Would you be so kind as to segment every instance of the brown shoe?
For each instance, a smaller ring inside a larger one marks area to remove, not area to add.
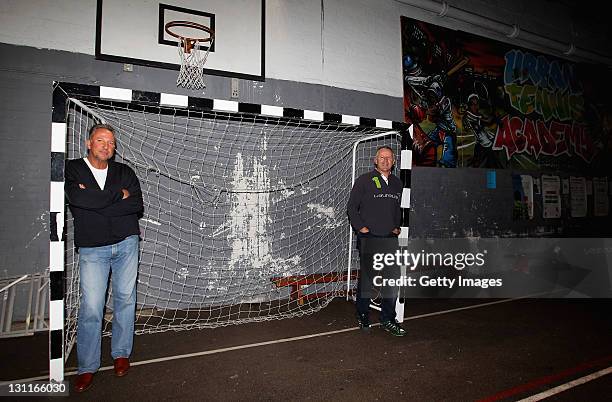
[[[129,359],[124,357],[120,358],[114,359],[114,371],[116,376],[119,377],[126,375],[130,367]]]
[[[74,390],[79,393],[85,391],[91,387],[93,380],[94,373],[84,373],[82,374],[77,375],[76,379],[74,383]]]

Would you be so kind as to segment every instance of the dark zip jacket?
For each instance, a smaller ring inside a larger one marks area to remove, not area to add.
[[[374,170],[360,176],[355,182],[351,192],[347,207],[348,214],[351,225],[358,232],[362,227],[367,227],[373,235],[382,236],[390,235],[393,229],[401,227],[401,212],[400,205],[403,188],[401,180],[391,173],[388,178],[389,184],[386,183],[378,171]]]

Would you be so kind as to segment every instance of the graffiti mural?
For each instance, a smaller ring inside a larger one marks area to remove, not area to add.
[[[405,121],[414,124],[414,163],[419,166],[506,168],[533,170],[548,169],[583,171],[609,169],[612,161],[611,123],[612,119],[611,104],[606,93],[610,88],[593,81],[598,77],[606,76],[606,70],[570,62],[459,31],[455,31],[407,18],[402,16],[402,51]]]

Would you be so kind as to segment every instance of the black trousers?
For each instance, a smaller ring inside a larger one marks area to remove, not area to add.
[[[357,233],[357,247],[359,251],[360,259],[360,274],[358,279],[357,290],[356,308],[359,314],[368,314],[370,302],[374,293],[372,280],[374,276],[374,272],[372,268],[372,260],[373,256],[371,247],[362,247],[362,241],[368,242],[368,239],[388,239],[388,241],[384,241],[385,246],[375,252],[395,251],[398,247],[397,235],[393,234],[383,236],[379,236],[369,233]],[[393,290],[387,288],[379,291],[382,296],[380,318],[380,322],[389,321],[393,321],[396,317],[396,313],[395,308],[397,296],[392,297],[388,297],[390,292],[397,294]]]

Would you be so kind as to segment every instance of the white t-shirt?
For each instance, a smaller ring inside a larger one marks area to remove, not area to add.
[[[108,166],[104,169],[98,169],[92,166],[86,156],[84,160],[93,174],[99,186],[103,191],[104,189],[105,183],[107,178]]]

